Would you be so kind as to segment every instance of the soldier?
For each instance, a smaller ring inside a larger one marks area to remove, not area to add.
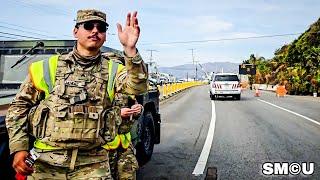
[[[29,175],[27,179],[112,179],[109,166],[108,151],[112,141],[118,137],[116,130],[116,124],[121,124],[120,108],[114,105],[114,97],[115,93],[131,94],[135,95],[145,92],[147,88],[147,71],[142,59],[137,50],[136,45],[140,32],[137,17],[137,12],[127,14],[125,28],[117,24],[119,39],[124,49],[124,57],[115,54],[101,55],[100,48],[106,40],[106,32],[108,25],[106,18],[106,14],[100,11],[91,9],[92,10],[78,10],[76,24],[73,31],[74,36],[77,40],[74,49],[69,54],[52,56],[49,60],[35,62],[30,65],[28,76],[21,86],[7,113],[6,124],[8,130],[10,151],[13,156],[13,166],[16,172],[25,175]],[[35,137],[34,150],[41,155],[32,168],[28,167],[25,161],[28,155],[30,134]],[[121,58],[125,60],[125,67],[119,63]]]
[[[122,146],[118,146],[117,148],[110,151],[109,154],[110,159],[109,160],[111,169],[112,177],[115,179],[125,180],[130,179],[136,179],[136,172],[139,166],[136,158],[133,151],[133,146],[130,141],[130,145],[127,149]],[[125,94],[117,93],[115,97],[115,104],[121,107],[121,116],[122,120],[121,124],[117,127],[119,134],[125,134],[130,133],[133,123],[139,118],[141,113],[143,109],[143,106],[137,103],[135,97],[126,95]]]

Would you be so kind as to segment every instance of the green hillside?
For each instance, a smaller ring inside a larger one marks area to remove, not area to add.
[[[266,59],[263,57],[256,57],[252,54],[249,59],[244,61],[244,63],[255,63],[257,68],[257,74],[251,78],[252,83],[271,84],[285,84],[286,88],[290,94],[311,94],[312,92],[316,92],[320,93],[320,45],[320,17],[318,21],[311,25],[309,29],[307,30],[291,43],[283,46],[275,51],[273,59]]]

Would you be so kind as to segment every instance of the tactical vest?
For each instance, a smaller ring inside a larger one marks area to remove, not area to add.
[[[68,64],[65,56],[60,56],[56,55],[47,60],[35,62],[30,65],[29,72],[34,85],[38,90],[44,92],[45,98],[36,108],[31,109],[31,132],[37,139],[34,145],[36,148],[52,150],[55,149],[70,149],[74,148],[89,149],[99,146],[103,144],[106,149],[114,149],[118,147],[120,143],[124,146],[129,146],[128,139],[131,139],[130,135],[118,135],[116,126],[121,124],[120,108],[116,106],[112,106],[114,98],[114,86],[116,73],[121,71],[125,67],[112,60],[103,58],[100,65],[101,70],[91,71],[87,71],[77,66]]]

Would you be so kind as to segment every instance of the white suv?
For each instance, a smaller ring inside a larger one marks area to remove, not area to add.
[[[241,96],[241,87],[239,78],[237,74],[233,73],[218,73],[213,75],[210,85],[210,98],[213,100],[217,98],[219,96],[231,96],[237,99],[238,100],[240,100]]]

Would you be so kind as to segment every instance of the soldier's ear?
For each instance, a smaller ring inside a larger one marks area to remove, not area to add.
[[[77,29],[76,26],[73,30],[73,34],[76,39],[77,37],[78,27]]]

